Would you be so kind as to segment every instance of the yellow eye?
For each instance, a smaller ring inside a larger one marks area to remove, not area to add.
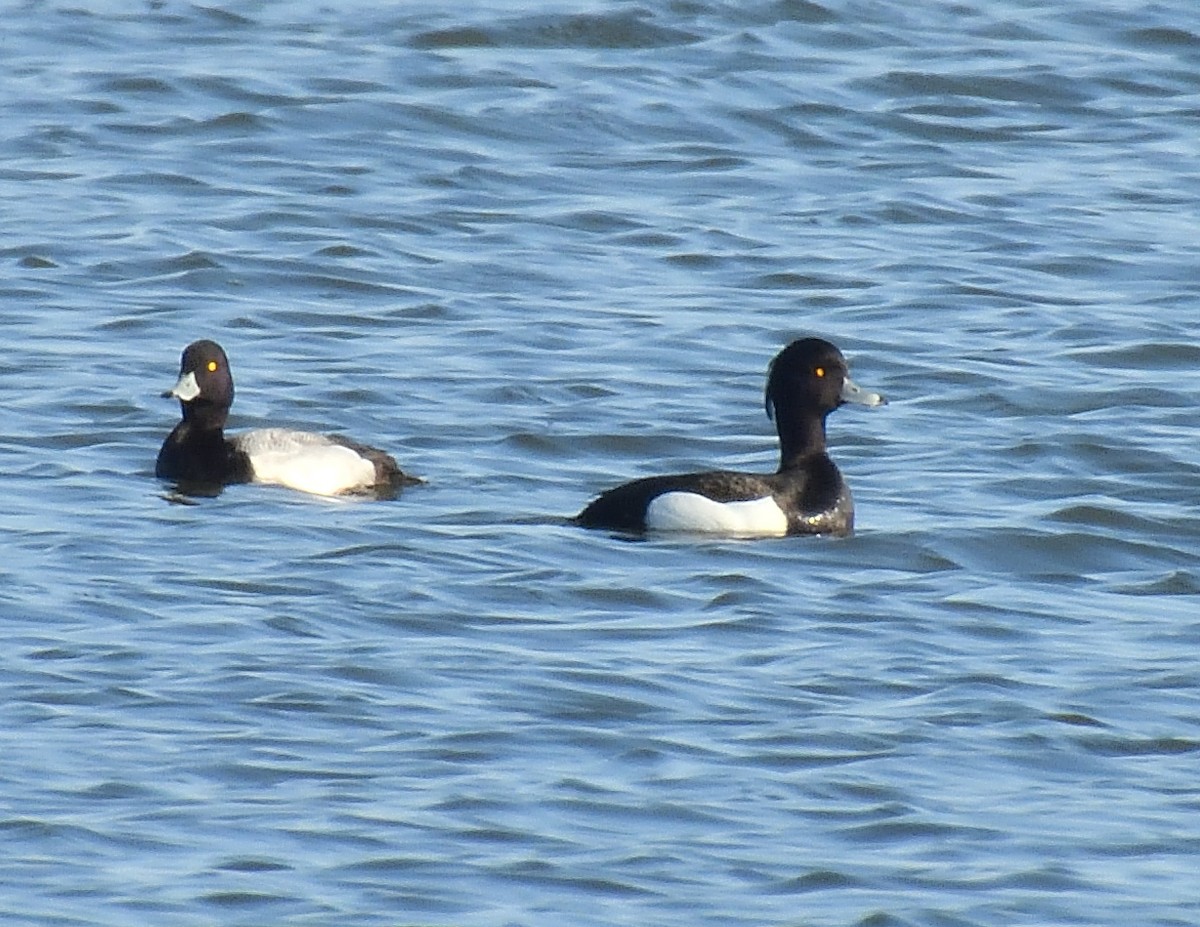
[[[825,367],[816,367],[814,371],[815,375],[819,378],[823,378],[826,373]]]
[[[206,365],[209,372],[215,372],[218,368],[218,362],[210,360]]]

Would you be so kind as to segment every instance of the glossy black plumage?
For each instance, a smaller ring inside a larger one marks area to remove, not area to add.
[[[647,523],[647,515],[655,501],[669,493],[692,493],[718,503],[743,502],[771,498],[781,514],[762,533],[812,534],[821,533],[844,535],[853,531],[854,507],[850,491],[826,449],[825,420],[829,413],[848,401],[877,406],[885,401],[881,395],[861,390],[849,379],[845,359],[834,345],[819,338],[797,339],[780,352],[770,365],[766,390],[767,412],[774,415],[780,439],[780,463],[777,472],[763,475],[721,470],[648,477],[630,482],[603,493],[575,517],[581,526],[639,533],[655,526]]]

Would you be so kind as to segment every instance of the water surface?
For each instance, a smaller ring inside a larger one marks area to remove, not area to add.
[[[1187,2],[1047,9],[1027,3],[844,5],[784,2],[456,6],[445,11],[356,5],[24,4],[5,15],[0,172],[7,230],[0,252],[4,392],[0,696],[0,910],[6,923],[48,925],[828,925],[1193,924],[1200,920],[1197,762],[1200,740],[1197,400],[1200,30]],[[813,332],[840,344],[859,383],[889,394],[888,407],[835,413],[830,442],[858,500],[858,533],[848,540],[632,540],[576,530],[564,521],[599,490],[634,476],[706,466],[772,469],[776,445],[761,398],[766,362],[789,338]],[[153,478],[153,459],[178,410],[162,399],[185,343],[204,336],[226,345],[238,383],[234,428],[276,424],[344,432],[385,447],[429,482],[388,503],[331,502],[255,485],[184,499]]]

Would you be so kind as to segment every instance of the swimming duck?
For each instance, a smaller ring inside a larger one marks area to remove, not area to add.
[[[604,492],[575,517],[581,526],[635,533],[664,531],[754,537],[812,534],[848,535],[853,532],[854,508],[851,492],[826,449],[825,421],[830,412],[848,402],[874,407],[887,402],[881,394],[862,389],[849,378],[846,360],[836,346],[822,339],[809,337],[793,341],[776,356],[769,366],[765,396],[767,414],[775,419],[780,441],[780,466],[774,474],[755,474],[721,470],[641,478]]]
[[[214,486],[242,482],[274,483],[321,496],[362,493],[388,497],[404,486],[421,481],[404,473],[390,454],[339,435],[327,435],[282,428],[255,429],[229,438],[223,431],[234,396],[233,380],[226,352],[213,340],[199,340],[187,346],[182,355],[178,382],[162,395],[179,399],[183,417],[161,446],[156,463],[156,476],[194,486]]]

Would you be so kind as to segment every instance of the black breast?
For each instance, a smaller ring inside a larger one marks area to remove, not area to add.
[[[217,484],[249,481],[252,477],[252,469],[247,455],[233,448],[220,432],[196,429],[186,422],[181,422],[168,437],[161,448],[156,461],[156,477],[192,483]]]

